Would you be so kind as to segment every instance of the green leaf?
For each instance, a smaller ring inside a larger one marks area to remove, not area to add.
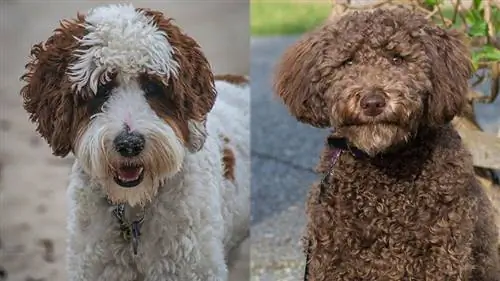
[[[491,12],[491,19],[495,28],[495,29],[497,33],[500,32],[500,8],[493,6]]]
[[[478,37],[487,36],[488,31],[488,27],[486,22],[482,21],[475,21],[470,27],[468,31],[469,36],[474,37]]]
[[[439,4],[440,0],[426,0],[424,1],[425,5],[426,5],[432,8],[438,4]]]
[[[472,9],[476,9],[475,10],[479,9],[480,5],[481,7],[482,0],[474,0],[472,5]]]
[[[479,10],[471,9],[466,13],[465,17],[469,25],[473,25],[477,22],[483,22],[484,20]]]
[[[500,61],[500,50],[490,45],[484,45],[482,48],[472,53],[471,57],[473,62],[477,62],[478,63],[484,61]]]
[[[473,52],[471,56],[471,60],[473,67],[474,71],[477,71],[479,67],[479,61],[478,54],[477,52]]]
[[[472,64],[472,65],[474,72],[478,71],[479,67],[479,63],[478,61],[474,61],[473,59]]]

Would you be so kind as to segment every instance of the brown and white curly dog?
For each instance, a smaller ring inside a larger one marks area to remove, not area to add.
[[[430,23],[425,17],[402,7],[378,10],[350,13],[309,33],[286,51],[278,67],[275,83],[275,91],[298,120],[317,127],[332,127],[336,130],[330,135],[317,170],[325,175],[322,182],[312,186],[307,205],[308,222],[309,280],[378,281],[407,280],[446,281],[500,281],[500,262],[497,247],[497,233],[491,204],[474,176],[471,158],[450,122],[461,111],[468,88],[468,79],[472,71],[468,50],[458,32],[445,30]]]

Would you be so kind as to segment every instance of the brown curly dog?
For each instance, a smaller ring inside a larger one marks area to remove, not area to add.
[[[471,157],[462,144],[460,137],[450,124],[454,116],[459,114],[464,104],[472,69],[468,50],[458,32],[445,30],[430,23],[425,17],[402,7],[390,9],[378,9],[366,12],[352,12],[309,33],[287,50],[278,66],[274,89],[297,120],[318,127],[333,127],[336,131],[330,135],[317,170],[325,175],[322,182],[313,185],[307,204],[308,224],[307,233],[309,264],[308,280],[376,281],[405,280],[448,281],[500,281],[500,262],[497,247],[497,233],[491,203],[474,177]]]

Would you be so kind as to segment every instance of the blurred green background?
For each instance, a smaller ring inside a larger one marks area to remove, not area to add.
[[[251,36],[268,36],[291,35],[301,34],[312,29],[320,24],[327,19],[332,9],[332,4],[331,0],[250,0],[250,8]],[[450,7],[443,7],[442,13],[446,18],[451,19],[453,14],[453,9]],[[462,23],[458,20],[453,26],[457,27]]]
[[[303,33],[322,23],[329,15],[332,5],[330,0],[311,0],[307,1],[293,0],[250,0],[251,35],[256,36],[291,35]]]

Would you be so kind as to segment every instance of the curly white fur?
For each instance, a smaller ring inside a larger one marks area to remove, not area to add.
[[[126,202],[133,206],[148,201],[156,195],[157,189],[163,180],[179,172],[186,152],[185,148],[170,125],[164,122],[151,108],[147,101],[143,91],[136,81],[132,80],[114,89],[99,113],[94,115],[75,145],[75,153],[83,170],[95,181],[99,182],[100,186],[108,192],[107,196],[113,201]],[[113,145],[113,138],[123,130],[125,124],[130,130],[139,132],[146,136],[146,144],[143,152],[133,159],[124,159],[115,149]],[[116,184],[112,176],[113,172],[122,162],[141,163],[144,167],[144,179],[140,185],[130,189],[125,189]]]
[[[132,5],[110,5],[94,8],[88,13],[84,27],[88,32],[83,38],[78,39],[82,48],[76,54],[78,61],[69,67],[68,72],[70,81],[74,82],[73,86],[79,92],[86,84],[96,94],[98,84],[109,81],[110,72],[116,70],[120,71],[126,81],[130,76],[143,71],[151,72],[161,75],[177,74],[178,63],[173,60],[173,48],[168,41],[165,33],[161,31],[151,23],[151,19],[145,16],[143,12],[137,12]]]
[[[87,16],[83,25],[87,32],[74,54],[78,60],[67,71],[74,90],[90,87],[101,103],[88,123],[84,122],[73,144],[76,159],[72,171],[68,190],[69,202],[69,214],[68,273],[70,281],[227,281],[227,265],[226,256],[231,248],[248,234],[250,205],[249,128],[249,85],[233,85],[222,81],[216,81],[217,100],[205,123],[192,120],[171,120],[154,110],[151,103],[160,102],[148,99],[148,88],[141,84],[140,76],[149,73],[166,78],[177,75],[178,64],[173,58],[175,48],[168,42],[168,38],[141,12],[136,11],[131,5],[111,5],[94,9]],[[117,219],[112,214],[114,207],[107,200],[124,204],[131,209],[137,206],[144,207],[145,212],[137,255],[133,254],[131,243],[123,238]],[[141,134],[145,145],[137,156],[121,155],[114,142],[122,132]],[[131,163],[140,165],[142,180],[132,187],[125,187],[116,181],[116,171]],[[229,148],[235,156],[234,179],[225,178],[224,150]],[[184,124],[189,132],[189,141],[180,132]],[[110,73],[114,73],[112,87],[106,88]],[[106,93],[97,91],[101,85]]]
[[[137,280],[152,281],[177,281],[181,280],[204,281],[221,281],[227,279],[227,269],[225,257],[228,251],[232,247],[247,234],[249,223],[249,187],[250,183],[249,148],[249,86],[239,87],[219,80],[216,84],[218,94],[218,98],[214,107],[207,117],[207,128],[208,136],[202,149],[196,153],[186,152],[182,170],[169,179],[158,189],[158,193],[152,200],[147,208],[137,256],[133,256],[131,245],[122,238],[116,220],[111,213],[113,208],[105,199],[105,194],[101,186],[93,181],[84,171],[80,161],[76,160],[71,174],[68,192],[69,198],[69,237],[68,259],[69,281],[133,281]],[[235,180],[236,184],[224,178],[222,158],[224,141],[218,137],[222,134],[229,137],[236,160]]]

